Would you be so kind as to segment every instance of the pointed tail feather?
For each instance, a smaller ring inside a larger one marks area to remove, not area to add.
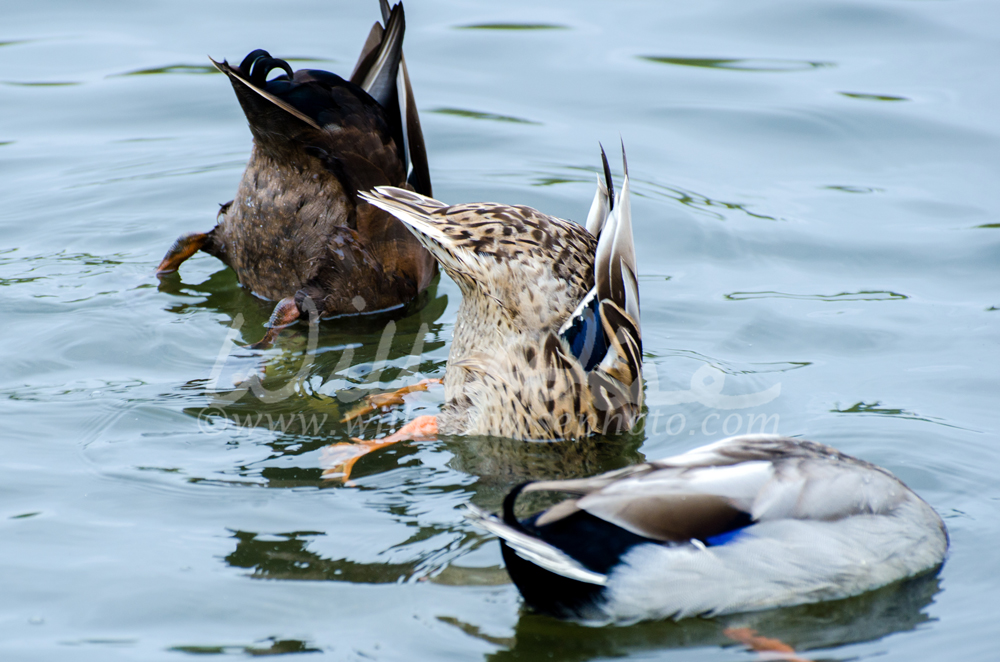
[[[375,76],[375,70],[385,49],[389,47],[388,41],[395,37],[391,34],[385,36],[389,31],[383,29],[381,24],[376,21],[371,30],[349,80],[370,92],[389,113],[399,113],[399,124],[402,134],[404,157],[407,164],[407,181],[418,192],[428,196],[433,195],[425,144],[412,88],[408,74],[405,57],[402,52],[402,31],[398,36],[399,54],[394,83],[398,107],[392,107],[393,98],[391,81],[387,78],[375,86],[384,92],[385,100],[370,89],[371,84],[367,82]],[[402,13],[402,2],[391,9],[387,0],[380,0],[381,12],[387,27],[394,12]],[[391,72],[387,69],[380,75],[384,77]]]
[[[466,517],[475,524],[501,539],[521,558],[546,570],[566,578],[590,584],[602,586],[607,585],[607,576],[590,570],[557,548],[539,539],[517,530],[491,515],[470,504],[467,507]]]
[[[355,66],[349,78],[350,82],[355,84],[361,86],[366,74],[370,71],[377,56],[377,51],[382,41],[384,30],[381,23],[375,22],[372,27],[366,40],[362,48]]]
[[[426,149],[416,105],[407,70],[405,58],[401,57],[397,83],[399,88],[400,111],[408,164],[408,174],[407,181],[417,192],[427,196],[432,196],[433,194]]]
[[[252,74],[262,70],[261,78],[266,77],[267,72],[282,65],[271,62],[264,66],[257,66],[263,57],[283,63],[284,61],[272,59],[265,51],[259,50],[253,52],[245,58],[240,68],[233,67],[226,61],[219,62],[209,58],[215,67],[229,78],[255,136],[266,141],[270,135],[278,139],[285,139],[301,132],[301,129],[292,129],[289,122],[296,123],[289,118],[297,119],[315,131],[322,131],[321,127],[310,117],[289,104],[257,86],[251,80]],[[284,67],[290,68],[286,62]]]
[[[405,29],[405,16],[401,2],[394,7],[388,20],[379,45],[372,58],[371,54],[358,64],[358,68],[352,76],[352,81],[358,84],[385,108],[390,108],[393,95],[396,91],[396,84],[402,53],[402,46]],[[375,31],[374,26],[368,40]],[[360,83],[354,79],[359,77]],[[364,65],[369,65],[366,71]]]
[[[599,236],[595,259],[595,285],[558,331],[588,372],[602,363],[612,376],[629,375],[626,386],[639,374],[641,366],[641,340],[639,299],[632,231],[629,181],[623,149],[625,179],[616,200],[612,200],[614,189],[606,156],[602,147],[602,156],[606,185],[598,179],[598,189],[588,220],[588,229]]]
[[[587,229],[594,237],[599,237],[609,214],[614,204],[614,189],[613,182],[605,151],[601,145],[601,150],[604,172],[604,182],[599,173],[597,177],[598,182],[594,200],[591,207],[586,225]]]

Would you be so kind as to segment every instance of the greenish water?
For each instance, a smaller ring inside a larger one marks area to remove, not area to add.
[[[791,643],[811,659],[974,660],[995,658],[1000,533],[997,438],[1000,403],[1000,219],[995,209],[1000,167],[999,5],[980,1],[623,3],[413,1],[407,7],[406,55],[423,121],[436,197],[451,202],[486,200],[525,204],[582,221],[593,194],[599,142],[628,147],[641,292],[649,417],[641,434],[571,448],[458,438],[395,447],[361,460],[353,487],[321,479],[321,447],[359,433],[336,421],[363,394],[442,374],[459,297],[456,285],[442,277],[420,310],[398,319],[347,319],[324,322],[313,342],[302,325],[284,334],[272,351],[252,352],[239,346],[259,338],[271,307],[240,289],[232,273],[204,254],[161,283],[152,270],[178,234],[212,227],[217,205],[233,197],[251,139],[229,84],[209,69],[206,55],[237,61],[258,46],[307,66],[347,73],[377,12],[377,2],[39,2],[7,6],[0,29],[0,295],[4,349],[0,399],[5,457],[0,470],[0,658],[7,660],[180,660],[192,655],[320,654],[339,660],[756,659],[721,635],[726,626],[748,626]],[[893,470],[943,514],[953,545],[941,574],[837,603],[734,617],[596,628],[556,621],[527,612],[503,572],[498,545],[463,521],[463,503],[496,509],[506,488],[526,476],[585,474],[676,453],[754,425],[827,443]],[[371,421],[368,433],[441,406],[433,391]],[[243,395],[232,383],[253,372],[263,387]]]

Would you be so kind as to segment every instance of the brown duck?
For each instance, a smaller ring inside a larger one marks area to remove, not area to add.
[[[230,79],[253,134],[253,151],[234,200],[221,206],[216,227],[207,233],[188,233],[177,240],[156,270],[159,276],[176,270],[183,261],[201,249],[233,268],[242,286],[264,299],[278,301],[265,336],[256,346],[270,344],[281,328],[302,316],[322,317],[385,310],[404,304],[426,288],[436,273],[436,262],[399,220],[358,196],[380,185],[398,186],[430,196],[432,192],[422,134],[402,51],[405,22],[402,3],[389,10],[388,1],[381,0],[385,29],[376,21],[349,80],[322,70],[292,70],[288,63],[258,49],[250,53],[238,67],[212,61]],[[268,75],[277,68],[285,72],[267,81]]]

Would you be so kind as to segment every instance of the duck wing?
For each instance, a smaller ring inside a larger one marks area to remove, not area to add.
[[[538,525],[546,525],[580,510],[638,535],[655,540],[681,542],[693,539],[704,540],[730,531],[742,513],[754,522],[788,519],[833,521],[860,514],[887,514],[911,493],[899,480],[884,470],[818,443],[765,435],[734,437],[673,457],[586,479],[563,481],[542,481],[528,484],[523,491],[556,491],[575,495],[539,517]]]

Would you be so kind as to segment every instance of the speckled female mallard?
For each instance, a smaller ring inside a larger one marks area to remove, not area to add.
[[[502,520],[472,507],[471,518],[500,538],[507,570],[529,605],[552,614],[586,619],[619,621],[732,613],[836,599],[854,595],[933,569],[942,563],[949,543],[944,524],[935,511],[888,471],[818,443],[768,435],[732,437],[676,456],[584,479],[527,483],[514,489],[505,500]],[[538,491],[564,492],[571,498],[521,521],[513,513],[518,494]]]
[[[402,439],[435,434],[486,435],[522,439],[576,439],[596,433],[615,434],[628,430],[637,422],[642,406],[640,308],[630,213],[628,168],[617,200],[603,148],[604,183],[600,179],[586,227],[547,215],[529,207],[486,203],[449,205],[407,190],[382,186],[361,196],[401,220],[434,256],[463,292],[444,378],[446,402],[439,417],[419,417],[392,436],[374,442],[335,446],[323,464],[349,471],[353,457]]]
[[[428,286],[437,269],[432,257],[398,220],[360,198],[358,193],[380,185],[402,186],[430,196],[431,186],[422,134],[402,52],[405,23],[402,3],[389,10],[387,0],[381,0],[385,30],[376,22],[349,81],[322,70],[292,70],[288,63],[260,50],[252,51],[237,68],[225,62],[215,64],[229,78],[249,122],[254,141],[252,153],[235,198],[221,207],[217,226],[208,233],[191,233],[178,239],[158,268],[158,275],[170,272],[199,249],[215,256],[233,268],[244,288],[265,299],[279,301],[271,321],[271,330],[260,345],[271,341],[279,328],[308,313],[311,303],[319,317],[383,310],[407,302]],[[267,81],[274,68],[286,72]]]

